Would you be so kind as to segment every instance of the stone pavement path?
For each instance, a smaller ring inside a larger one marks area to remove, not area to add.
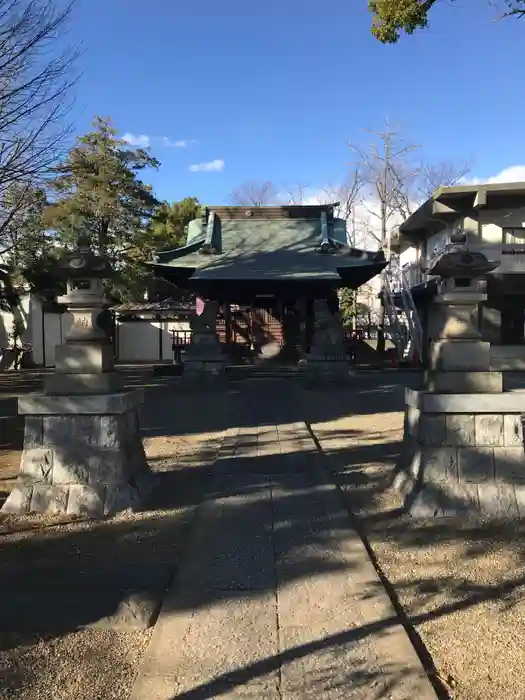
[[[326,481],[326,471],[306,423],[289,419],[297,417],[297,396],[285,384],[252,388],[248,382],[231,400],[237,404],[237,424],[226,433],[187,556],[176,585],[168,593],[132,694],[132,700],[205,700],[210,698],[288,700],[332,699],[365,700],[429,700],[436,697],[417,656],[388,599],[360,539],[350,527],[347,514],[342,510],[336,488]]]

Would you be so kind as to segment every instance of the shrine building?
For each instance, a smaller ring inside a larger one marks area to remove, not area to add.
[[[203,208],[201,217],[189,223],[186,244],[182,247],[158,253],[155,260],[148,264],[155,275],[182,289],[191,291],[197,297],[198,305],[210,300],[219,302],[221,311],[217,326],[222,343],[232,349],[240,345],[264,354],[265,349],[279,347],[281,353],[307,350],[311,338],[313,317],[312,307],[315,300],[326,300],[333,314],[338,311],[338,291],[342,288],[357,289],[383,270],[386,264],[383,252],[361,250],[351,247],[347,240],[346,221],[333,215],[338,203],[322,205],[299,205],[252,207],[240,206],[220,206]]]

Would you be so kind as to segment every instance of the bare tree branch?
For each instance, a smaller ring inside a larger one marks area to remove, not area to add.
[[[419,189],[421,196],[427,199],[441,186],[451,186],[455,185],[470,172],[471,166],[467,163],[456,163],[446,160],[435,164],[422,164],[420,174],[420,182]]]
[[[6,195],[8,190],[14,188],[18,194],[42,183],[54,163],[61,154],[70,129],[66,119],[71,104],[68,98],[75,79],[73,72],[77,51],[61,48],[73,7],[73,1],[61,8],[52,0],[0,0],[0,239],[12,225],[18,210],[26,206],[25,198]]]
[[[249,180],[233,190],[230,196],[230,201],[232,205],[239,206],[253,206],[255,207],[276,204],[279,199],[279,193],[277,187],[270,181],[266,181],[260,182],[256,180]]]
[[[380,243],[382,247],[387,246],[392,230],[400,223],[399,219],[407,214],[415,181],[418,175],[418,167],[414,163],[413,156],[420,146],[407,143],[401,125],[391,125],[387,120],[384,130],[378,131],[370,129],[365,130],[374,138],[368,147],[364,148],[353,143],[348,144],[354,156],[364,184],[359,207],[368,215],[368,220],[360,225],[365,228],[367,235]],[[377,231],[370,224],[369,218],[377,220]]]
[[[520,18],[525,18],[525,0],[504,0],[504,3],[508,9],[502,12],[494,21],[499,21],[499,20],[513,16]],[[496,7],[501,13],[501,2],[490,0],[489,4]]]
[[[308,198],[308,191],[309,185],[305,183],[301,182],[296,183],[292,185],[283,184],[282,190],[287,196],[287,204],[299,205],[304,204],[306,199]]]

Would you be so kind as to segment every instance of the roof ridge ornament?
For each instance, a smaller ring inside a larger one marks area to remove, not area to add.
[[[205,240],[199,252],[204,255],[214,255],[218,252],[213,245],[213,238],[215,223],[215,212],[211,211],[208,216],[206,224],[206,235]]]
[[[320,246],[316,248],[316,252],[323,254],[329,254],[337,252],[337,248],[331,240],[328,233],[328,226],[327,215],[326,211],[322,211],[320,216],[321,224],[321,242]]]

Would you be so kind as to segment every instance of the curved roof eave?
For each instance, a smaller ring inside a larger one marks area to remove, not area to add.
[[[184,246],[164,251],[157,252],[156,256],[159,262],[162,260],[167,262],[197,251],[205,242],[205,237],[202,237]]]

